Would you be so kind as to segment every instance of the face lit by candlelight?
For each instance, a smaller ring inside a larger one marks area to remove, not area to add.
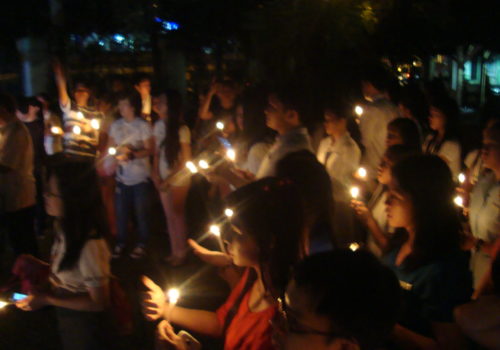
[[[259,266],[259,250],[256,242],[254,238],[249,235],[244,233],[234,225],[232,225],[232,230],[234,231],[233,238],[230,243],[228,249],[229,254],[232,258],[233,262],[236,266],[245,267],[255,267]]]
[[[405,228],[407,229],[414,226],[413,223],[413,207],[410,199],[408,195],[402,192],[394,179],[391,179],[389,186],[389,190],[387,196],[386,203],[385,201],[386,209],[387,219],[390,226],[397,228]]]
[[[57,182],[57,178],[55,176],[51,176],[47,182],[46,191],[44,194],[45,200],[45,209],[48,215],[56,217],[62,217],[63,211],[63,206],[62,199]]]
[[[446,117],[444,113],[439,109],[435,107],[431,106],[429,111],[430,113],[428,119],[430,128],[435,131],[444,130],[446,125]]]
[[[483,136],[482,159],[485,167],[492,170],[496,171],[500,171],[500,140],[497,138],[495,138],[495,132],[487,129],[484,132]]]
[[[385,156],[382,159],[381,163],[379,165],[377,173],[377,180],[382,184],[388,186],[391,180],[391,168],[393,164],[392,163],[388,158],[389,157]]]
[[[404,141],[397,129],[392,127],[388,127],[387,129],[386,146],[387,148],[391,146],[396,145],[404,144]]]

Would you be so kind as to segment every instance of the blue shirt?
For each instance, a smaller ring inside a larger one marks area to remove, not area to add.
[[[438,260],[430,262],[412,270],[405,268],[404,262],[398,267],[395,262],[400,248],[396,248],[383,257],[383,261],[396,275],[403,290],[403,308],[400,318],[399,323],[410,330],[428,337],[432,337],[431,322],[453,322],[453,308],[469,301],[472,293],[472,277],[469,268],[469,254],[461,251],[443,256]]]

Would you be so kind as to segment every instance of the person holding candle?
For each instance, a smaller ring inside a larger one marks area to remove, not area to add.
[[[379,257],[385,252],[388,247],[391,237],[394,232],[394,228],[388,225],[387,218],[385,211],[385,203],[387,196],[388,187],[391,181],[391,168],[398,162],[411,155],[416,154],[415,149],[402,145],[394,145],[387,149],[378,168],[377,177],[378,185],[367,204],[366,205],[361,201],[354,199],[351,201],[351,205],[354,209],[358,217],[367,230],[366,247],[375,255]]]
[[[393,237],[389,245],[388,253],[383,256],[383,260],[395,273],[403,290],[404,310],[394,331],[393,338],[397,346],[404,349],[426,349],[431,348],[464,349],[464,339],[453,321],[453,308],[470,300],[472,285],[468,254],[461,249],[461,227],[458,214],[453,202],[455,187],[451,173],[446,163],[437,156],[419,155],[409,157],[397,163],[392,169],[392,175],[386,202],[386,210],[388,222],[392,227],[404,229]]]
[[[432,132],[426,139],[423,146],[423,152],[427,154],[435,154],[441,157],[447,163],[455,177],[460,173],[461,167],[461,146],[458,137],[458,127],[459,109],[457,104],[451,97],[439,94],[437,94],[431,97],[429,115],[429,125]]]
[[[149,233],[149,201],[151,188],[150,179],[150,170],[149,157],[154,153],[154,145],[152,131],[150,125],[139,116],[141,109],[141,102],[140,95],[134,91],[123,93],[117,97],[119,114],[123,117],[111,124],[107,148],[116,147],[118,152],[116,156],[106,156],[106,162],[111,163],[110,168],[115,169],[117,184],[116,182],[115,201],[117,228],[117,239],[113,254],[114,259],[120,257],[125,247],[128,229],[129,216],[132,210],[135,214],[139,233],[139,241],[129,255],[136,260],[144,255]]]
[[[144,282],[148,290],[144,295],[143,310],[147,319],[152,320],[169,317],[170,322],[193,331],[217,337],[225,337],[224,350],[239,349],[259,350],[272,349],[270,321],[276,313],[277,307],[276,298],[283,293],[287,280],[289,270],[304,254],[304,229],[299,198],[295,189],[288,181],[275,178],[265,178],[238,189],[226,198],[226,205],[234,209],[234,214],[229,219],[224,235],[229,241],[228,250],[234,264],[246,268],[245,272],[225,303],[215,312],[188,309],[178,306],[169,305],[161,288],[144,276]]]
[[[63,114],[64,138],[64,152],[82,157],[87,160],[93,161],[97,154],[100,134],[99,129],[92,125],[92,119],[100,123],[102,119],[102,114],[96,110],[90,103],[91,97],[91,91],[86,83],[80,82],[76,84],[73,96],[75,101],[73,103],[68,94],[66,77],[61,64],[58,60],[54,60],[53,67],[59,98],[59,104]],[[77,129],[81,132],[76,133]]]
[[[186,164],[191,158],[191,136],[189,128],[183,124],[182,96],[176,91],[168,90],[157,95],[157,102],[155,108],[160,118],[154,125],[154,136],[156,145],[152,177],[159,190],[161,200],[167,222],[171,251],[171,255],[167,260],[174,266],[181,265],[185,260],[187,252],[187,242],[184,211],[185,203],[191,177],[183,170]]]
[[[500,122],[497,122],[484,130],[483,137],[482,156],[483,166],[490,171],[485,173],[479,178],[478,182],[471,192],[469,211],[469,220],[472,236],[469,238],[468,247],[472,249],[471,266],[474,278],[474,285],[476,288],[491,264],[491,254],[494,243],[500,236]]]
[[[108,233],[96,173],[92,166],[87,162],[73,160],[66,155],[60,154],[49,160],[47,176],[48,181],[45,196],[47,213],[56,218],[55,227],[55,238],[50,265],[49,288],[45,289],[41,285],[26,298],[17,302],[16,306],[25,311],[33,311],[48,305],[55,306],[58,322],[59,332],[64,349],[106,349],[105,334],[109,330],[106,326],[107,315],[106,310],[109,305],[110,254],[103,236]]]

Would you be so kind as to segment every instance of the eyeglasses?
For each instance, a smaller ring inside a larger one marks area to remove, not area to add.
[[[302,324],[298,321],[298,317],[295,315],[293,311],[289,309],[281,297],[277,299],[278,307],[277,316],[271,322],[272,326],[280,329],[288,333],[299,334],[310,334],[324,336],[332,338],[337,338],[342,336],[338,334],[331,332],[317,330],[309,326]]]

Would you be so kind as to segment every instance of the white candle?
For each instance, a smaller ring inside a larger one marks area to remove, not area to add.
[[[225,213],[226,217],[231,218],[233,216],[234,212],[232,209],[228,208],[226,208],[224,212],[224,215]]]
[[[198,172],[198,170],[196,166],[193,162],[189,161],[187,163],[186,161],[186,166],[191,173],[194,174]]]
[[[80,135],[81,134],[81,130],[80,126],[76,125],[75,125],[72,130],[73,133],[77,135]]]
[[[350,192],[351,195],[353,199],[355,199],[359,196],[360,192],[360,191],[359,187],[353,186],[355,187],[351,187]]]

